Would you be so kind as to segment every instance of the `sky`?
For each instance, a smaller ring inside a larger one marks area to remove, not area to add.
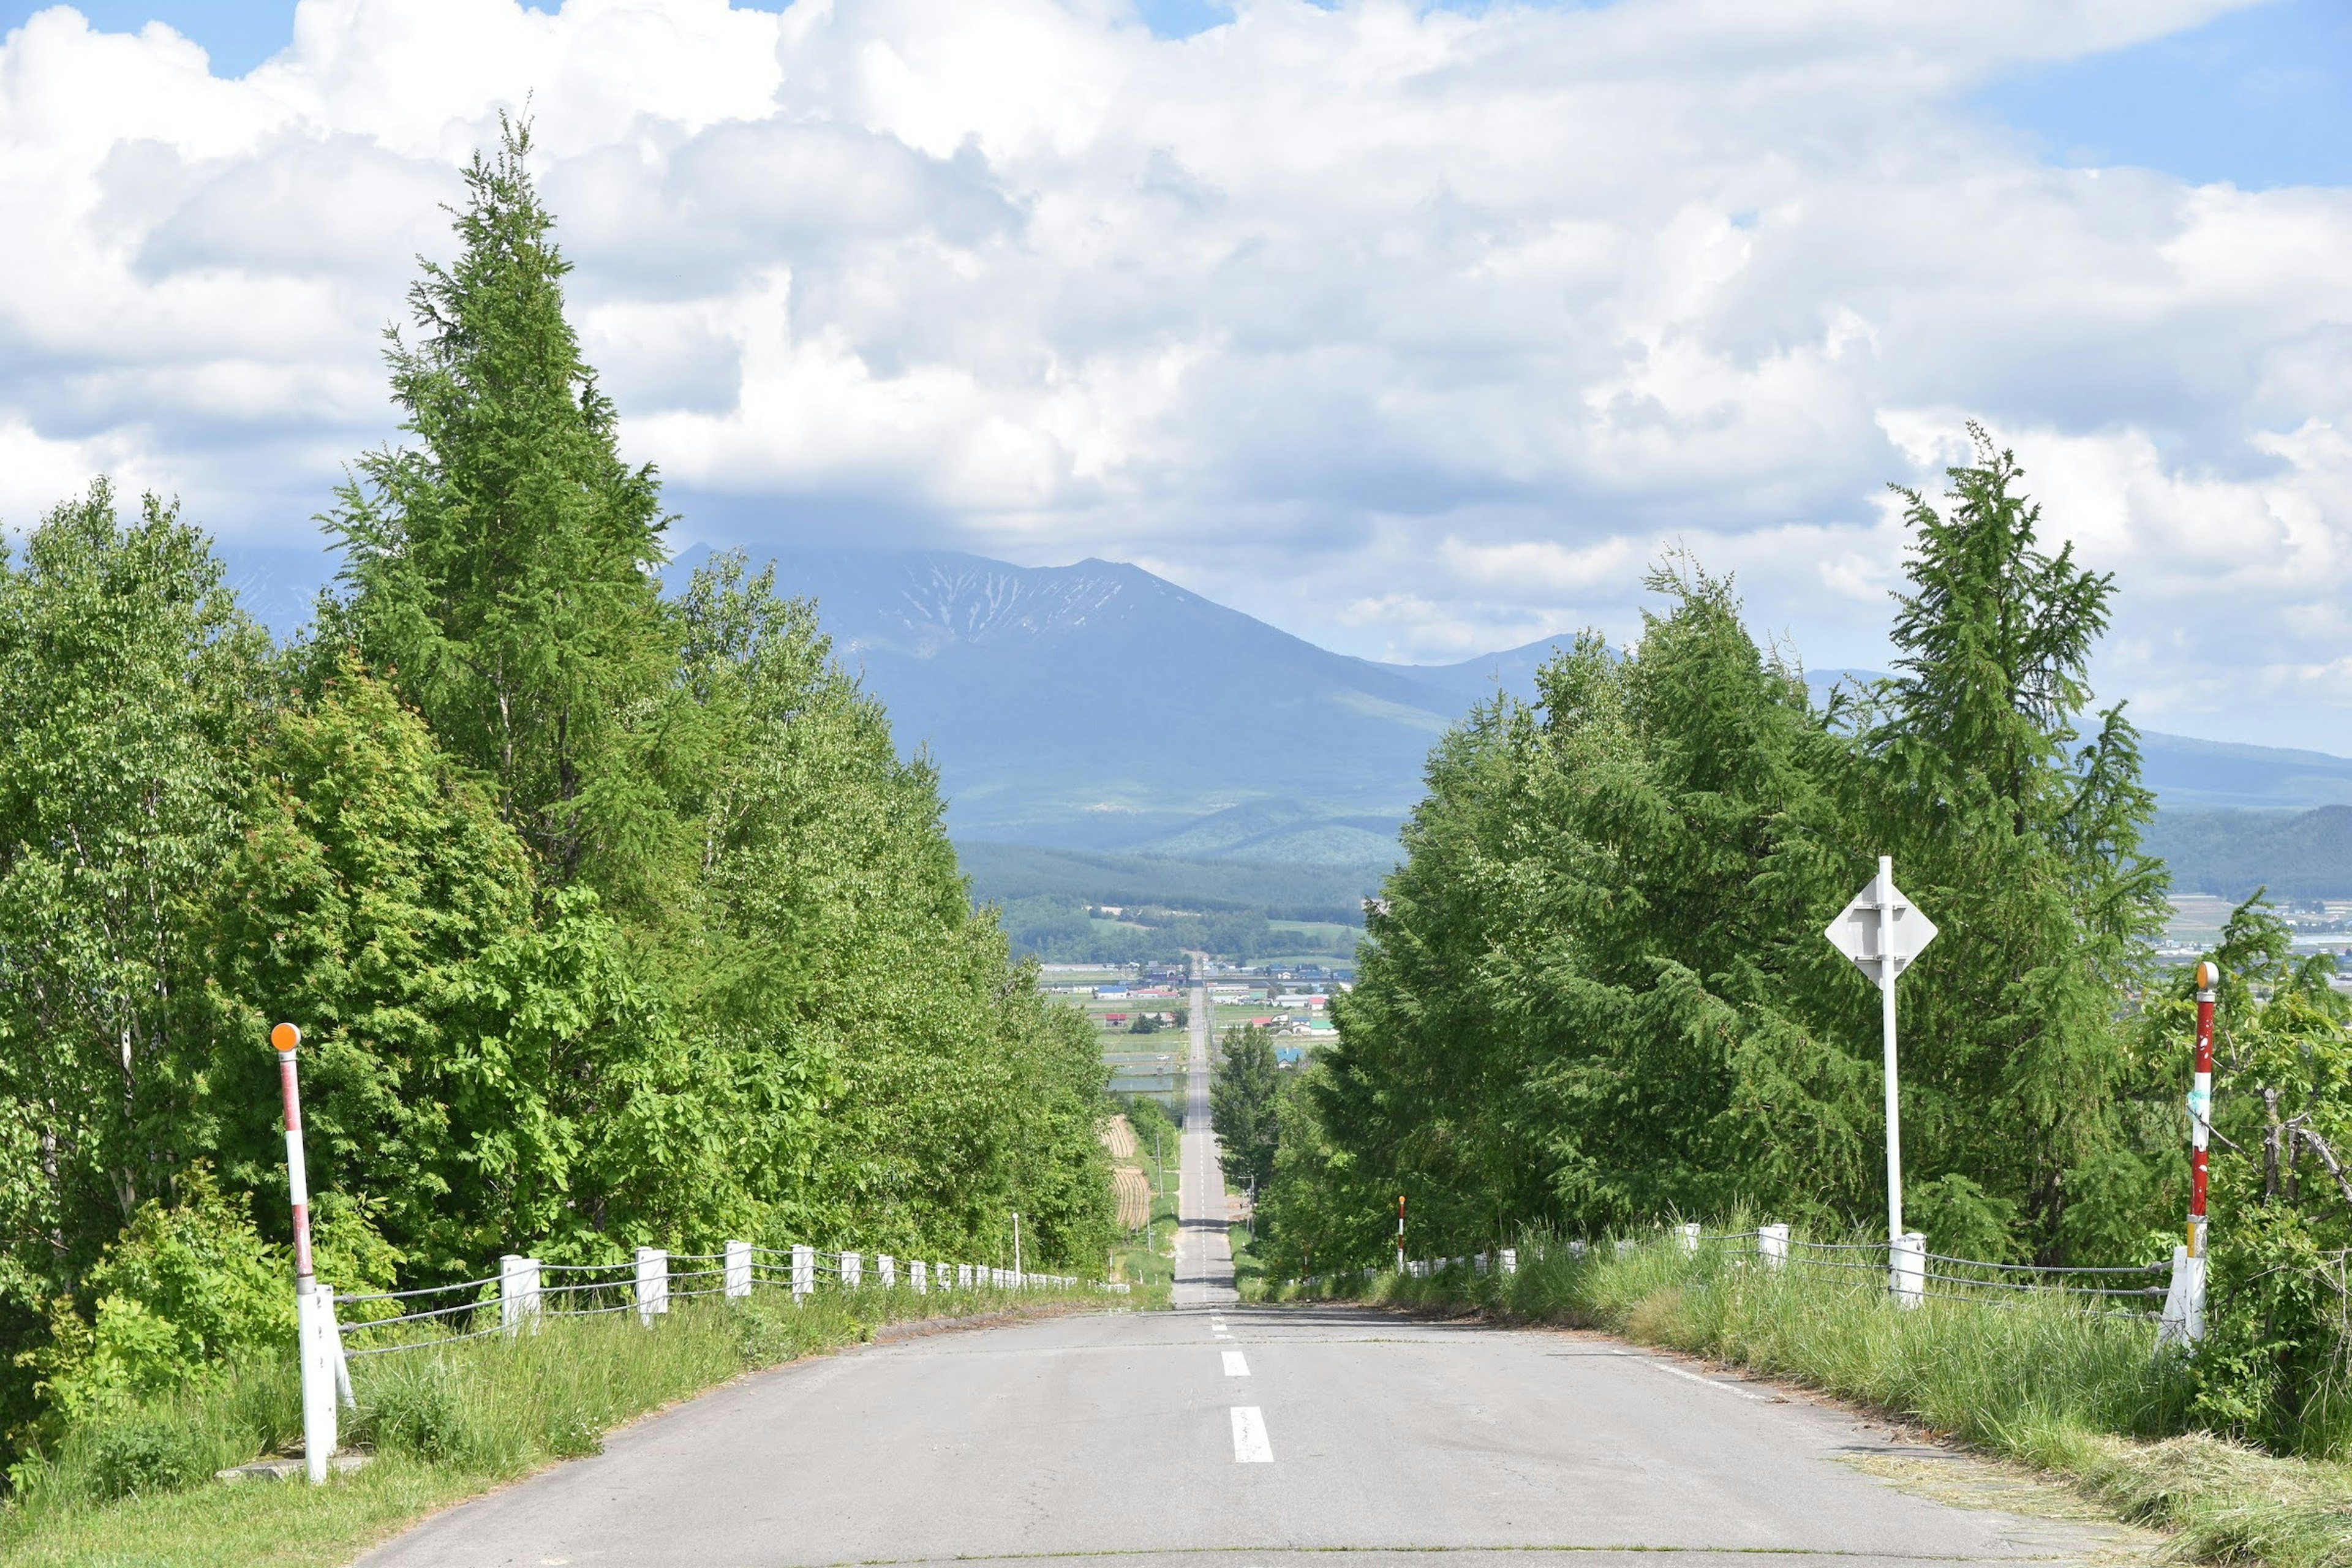
[[[175,496],[234,552],[315,560],[314,521],[353,455],[397,436],[380,355],[420,256],[446,258],[462,162],[527,103],[584,346],[622,412],[624,447],[664,474],[677,545],[953,547],[1027,563],[1127,559],[1330,647],[1396,661],[1444,662],[1586,626],[1637,637],[1648,566],[1676,546],[1738,582],[1753,625],[1817,668],[1880,667],[1906,540],[1890,482],[1937,490],[1977,421],[2023,463],[2046,537],[2117,584],[2095,684],[2150,729],[2352,752],[2352,7],[2338,0],[1679,0],[1434,5],[1388,0],[807,0],[764,10],[712,0],[304,0],[299,5],[91,0],[81,8],[0,4],[0,525],[20,531],[97,473]]]

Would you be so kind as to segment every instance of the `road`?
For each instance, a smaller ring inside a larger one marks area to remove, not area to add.
[[[1085,1559],[1112,1568],[1194,1568],[1204,1554],[1258,1568],[1292,1553],[1295,1568],[1425,1568],[1433,1552],[1455,1568],[1644,1568],[1646,1552],[1774,1553],[1799,1568],[1916,1563],[2114,1563],[2146,1552],[2118,1531],[1930,1500],[1871,1473],[1907,1465],[1948,1490],[1985,1468],[1934,1448],[1906,1448],[1851,1414],[1591,1335],[1415,1321],[1367,1309],[1235,1306],[1208,1104],[1208,999],[1194,989],[1175,1311],[1094,1314],[891,1342],[759,1374],[611,1436],[604,1451],[443,1514],[362,1560],[373,1568],[718,1568]]]
[[[1234,1268],[1227,1230],[1225,1196],[1210,1106],[1212,1019],[1205,982],[1196,977],[1189,1005],[1190,1036],[1183,1130],[1181,1137],[1179,1215],[1173,1299],[1179,1307],[1218,1304],[1234,1301]]]
[[[446,1513],[364,1560],[373,1568],[680,1568],[1078,1558],[1130,1568],[1216,1557],[1257,1568],[1297,1551],[1296,1568],[1378,1563],[1419,1568],[1441,1550],[1453,1568],[1527,1568],[1554,1553],[1561,1568],[1637,1568],[1632,1549],[1782,1553],[1795,1565],[2115,1561],[2112,1532],[1932,1501],[1877,1479],[1848,1460],[1906,1452],[1929,1472],[1975,1465],[1932,1449],[1905,1450],[1851,1415],[1585,1334],[1422,1323],[1357,1309],[1202,1309],[1076,1317],[890,1342],[758,1375],[613,1436],[605,1451]]]

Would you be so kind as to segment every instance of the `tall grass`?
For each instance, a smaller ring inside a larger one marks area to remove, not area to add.
[[[1453,1268],[1415,1279],[1384,1271],[1338,1278],[1311,1289],[1292,1282],[1265,1292],[1267,1300],[1351,1299],[1419,1308],[1480,1309],[1517,1318],[1591,1327],[1742,1365],[1864,1403],[1997,1454],[2058,1473],[2123,1517],[2179,1531],[2181,1553],[2205,1562],[2268,1563],[2279,1568],[2352,1568],[2352,1467],[2274,1457],[2187,1429],[2193,1387],[2186,1358],[2157,1349],[2152,1323],[2102,1314],[2086,1297],[1993,1294],[1896,1305],[1878,1271],[1762,1266],[1751,1240],[1704,1242],[1687,1253],[1677,1237],[1653,1237],[1622,1252],[1607,1240],[1577,1258],[1555,1237],[1523,1237],[1515,1275]]]
[[[352,1361],[356,1409],[342,1415],[342,1446],[375,1456],[371,1470],[320,1491],[357,1485],[387,1494],[392,1520],[564,1458],[597,1451],[611,1427],[754,1369],[869,1338],[881,1324],[912,1318],[968,1316],[1013,1307],[1124,1304],[1088,1289],[1056,1294],[979,1289],[917,1294],[869,1289],[818,1292],[794,1304],[788,1291],[680,1300],[648,1327],[633,1313],[545,1316],[532,1332],[428,1345]],[[7,1562],[154,1561],[140,1549],[111,1555],[89,1542],[153,1537],[173,1542],[173,1561],[229,1563],[313,1559],[282,1552],[313,1523],[323,1531],[316,1561],[335,1561],[383,1523],[383,1514],[321,1497],[307,1510],[301,1500],[314,1489],[253,1481],[230,1489],[212,1480],[215,1471],[299,1446],[299,1377],[290,1356],[222,1368],[184,1392],[107,1413],[68,1430],[54,1447],[15,1468],[16,1490],[0,1520],[0,1559]],[[268,1518],[267,1534],[244,1533],[245,1524]]]

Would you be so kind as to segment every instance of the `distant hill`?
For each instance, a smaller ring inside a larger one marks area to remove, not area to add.
[[[2265,885],[2272,898],[2281,900],[2352,898],[2352,805],[2337,805],[2298,813],[2237,810],[2158,812],[2148,847],[2170,865],[2175,892],[2209,894],[2238,901]]]
[[[1214,911],[1262,910],[1269,919],[1361,924],[1361,900],[1378,889],[1380,870],[1086,853],[974,841],[959,846],[960,860],[979,900],[1003,903],[1035,897],[1067,897],[1090,904],[1158,904]]]
[[[1395,829],[1420,794],[1423,761],[1439,733],[1497,689],[1531,699],[1536,669],[1572,638],[1559,636],[1443,666],[1391,665],[1335,654],[1129,564],[1090,560],[1062,567],[1024,568],[961,552],[801,550],[778,556],[780,587],[814,597],[837,649],[887,704],[901,744],[927,746],[941,769],[951,831],[961,844],[1029,844],[1066,852],[1378,870],[1393,859]],[[2334,829],[2279,826],[2281,811],[2352,805],[2352,760],[2315,752],[2210,742],[2150,731],[2143,736],[2147,779],[2164,808],[2159,832],[2186,889],[2193,879],[2285,889],[2329,882]],[[283,637],[299,627],[332,563],[317,551],[223,544],[241,599]],[[1877,672],[1832,668],[1808,672],[1816,693]],[[671,568],[674,583],[707,553],[697,549]],[[2252,808],[2242,822],[2213,808]],[[2352,897],[2350,879],[2327,885]]]
[[[1091,560],[1063,568],[1024,568],[954,552],[879,553],[803,552],[779,557],[779,585],[814,596],[837,650],[887,703],[898,736],[930,746],[950,796],[950,827],[960,839],[1033,843],[1055,847],[1345,864],[1385,860],[1396,824],[1417,795],[1423,758],[1463,707],[1453,683],[1423,681],[1412,670],[1334,654],[1132,566]]]

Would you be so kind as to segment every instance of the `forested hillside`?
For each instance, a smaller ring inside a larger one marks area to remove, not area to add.
[[[728,1236],[990,1258],[1020,1210],[1029,1258],[1081,1271],[1099,1260],[1112,1221],[1108,1169],[1094,1130],[1107,1079],[1084,1020],[1042,1001],[992,918],[972,914],[929,767],[899,755],[885,715],[836,662],[810,607],[731,556],[709,562],[677,597],[659,592],[667,521],[656,475],[618,458],[616,418],[563,315],[564,263],[527,172],[525,131],[469,169],[455,262],[425,268],[388,356],[405,444],[363,456],[329,511],[344,569],[308,634],[278,646],[237,607],[205,533],[153,496],[130,510],[104,479],[48,514],[0,568],[0,1301],[10,1424],[22,1443],[56,1415],[187,1377],[206,1360],[282,1342],[291,1317],[285,1178],[270,1023],[298,1022],[322,1274],[340,1288],[405,1286],[490,1274],[509,1250],[560,1260],[616,1258],[641,1244],[705,1251]]]
[[[2161,812],[2150,833],[2150,847],[2168,862],[2175,890],[2242,900],[2261,887],[2280,900],[2311,900],[2352,897],[2352,806],[2329,805],[2305,812],[2227,810]]]
[[[2154,971],[2149,941],[2165,911],[2163,871],[2142,843],[2151,811],[2132,727],[2119,710],[2086,717],[2085,668],[2108,616],[2110,581],[2036,543],[2038,518],[2010,455],[1986,448],[1953,478],[1952,505],[1907,497],[1914,544],[1895,618],[1895,673],[1843,709],[1817,706],[1797,668],[1744,627],[1731,586],[1677,556],[1652,578],[1664,603],[1624,658],[1591,637],[1542,669],[1534,704],[1499,698],[1438,745],[1381,912],[1372,915],[1359,988],[1338,1007],[1341,1043],[1289,1093],[1269,1215],[1278,1258],[1378,1259],[1402,1191],[1430,1252],[1469,1249],[1523,1223],[1559,1223],[1572,1233],[1741,1209],[1835,1226],[1884,1224],[1877,992],[1820,934],[1883,854],[1943,933],[1902,983],[1906,1215],[1941,1249],[1979,1258],[2139,1261],[2166,1255],[2184,1208],[2186,1048],[2173,977]],[[2306,976],[2292,983],[2259,908],[2232,926],[2233,984],[2305,995],[2322,1020],[2342,1009]],[[2345,1147],[2344,1032],[2319,1027],[2327,1052],[2305,1125]],[[2244,1079],[2231,1113],[2262,1103]]]

